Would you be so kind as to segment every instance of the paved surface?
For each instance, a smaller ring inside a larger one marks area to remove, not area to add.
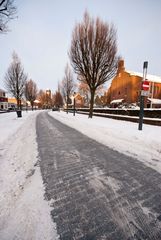
[[[37,118],[37,135],[38,147],[41,160],[40,165],[46,189],[46,198],[52,201],[53,209],[51,213],[54,222],[56,222],[58,234],[62,240],[130,240],[136,239],[140,240],[144,239],[148,240],[161,239],[161,175],[155,171],[145,166],[140,162],[110,149],[83,135],[77,131],[66,126],[54,119],[45,112],[39,114]]]

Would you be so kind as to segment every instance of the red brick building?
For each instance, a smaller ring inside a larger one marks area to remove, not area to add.
[[[6,92],[4,90],[0,89],[0,109],[5,110],[9,109],[8,108],[8,98],[6,96]]]
[[[141,89],[141,85],[143,73],[139,73],[125,70],[124,64],[124,60],[120,60],[118,68],[117,74],[112,81],[110,88],[108,89],[107,96],[109,100],[108,101],[109,104],[116,106],[124,102],[125,103],[129,104],[134,103],[139,103],[140,93]],[[149,95],[146,99],[146,105],[150,107],[152,100],[155,99],[158,104],[160,99],[161,101],[161,77],[159,77],[147,74],[147,79],[150,83],[150,88]],[[161,103],[160,106],[161,108]]]

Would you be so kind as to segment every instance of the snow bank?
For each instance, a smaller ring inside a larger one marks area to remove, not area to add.
[[[22,118],[18,118],[16,112],[9,112],[0,114],[0,144],[6,140],[10,135],[14,134],[21,125],[33,114],[34,114],[34,112],[28,111],[29,112],[24,111],[23,113],[22,111]]]
[[[54,222],[53,224],[50,214],[51,209],[47,201],[44,200],[44,188],[41,176],[40,169],[38,165],[39,162],[36,139],[35,120],[38,112],[30,112],[24,113],[22,118],[17,118],[14,113],[7,113],[0,115],[0,127],[1,131],[0,144],[0,218],[0,239],[3,240],[46,240],[52,240],[57,239]]]
[[[91,120],[85,115],[78,114],[74,117],[72,113],[58,112],[48,112],[51,116],[65,124],[76,129],[82,133],[113,149],[130,156],[134,157],[143,162],[148,166],[151,167],[161,173],[161,127],[148,125],[143,124],[143,130],[141,131],[138,130],[138,124],[130,122],[111,119],[98,117],[94,116]]]

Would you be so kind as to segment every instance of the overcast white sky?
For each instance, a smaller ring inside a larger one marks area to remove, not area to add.
[[[149,61],[148,73],[151,74],[161,76],[161,29],[160,25],[161,21],[161,0],[83,0],[79,1],[73,0],[15,0],[18,10],[18,19],[10,22],[9,26],[11,30],[8,34],[0,35],[0,88],[4,88],[3,83],[5,73],[11,61],[12,52],[16,51],[21,60],[25,70],[28,74],[29,78],[32,78],[37,84],[39,89],[45,89],[49,88],[54,92],[57,88],[58,81],[62,81],[65,66],[68,60],[68,51],[70,46],[72,30],[76,22],[81,20],[86,9],[93,17],[98,16],[108,22],[113,22],[117,28],[118,42],[118,52],[125,60],[125,65],[128,70],[142,72],[143,61]]]

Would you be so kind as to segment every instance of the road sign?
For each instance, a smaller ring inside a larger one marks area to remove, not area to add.
[[[150,88],[149,81],[146,80],[142,82],[142,90],[147,91],[149,91],[149,86]]]
[[[143,79],[141,92],[140,99],[140,106],[139,119],[139,123],[138,130],[142,130],[143,121],[144,111],[144,97],[145,95],[144,95],[146,91],[146,95],[148,93],[149,93],[149,83],[150,82],[146,81],[146,77],[147,73],[148,62],[146,62],[148,61],[144,62],[143,67]],[[146,90],[145,92],[144,90],[144,85],[146,89]],[[148,85],[148,90],[146,86],[146,85]],[[144,83],[147,82],[148,82],[148,84]]]
[[[147,91],[143,90],[141,92],[141,96],[145,96],[148,97],[149,95],[149,91],[145,90]]]

